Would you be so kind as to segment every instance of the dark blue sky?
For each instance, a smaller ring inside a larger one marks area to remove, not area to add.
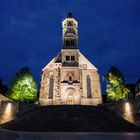
[[[31,70],[39,85],[39,82],[41,73],[41,69],[60,51],[61,47],[61,24],[62,20],[66,17],[69,10],[71,10],[74,16],[79,22],[79,47],[81,51],[99,70],[101,76],[105,74],[108,70],[111,65],[118,67],[121,71],[125,74],[127,82],[136,82],[140,76],[140,63],[139,59],[140,53],[140,0],[0,0],[0,76],[6,84],[16,72],[21,68],[27,65]]]

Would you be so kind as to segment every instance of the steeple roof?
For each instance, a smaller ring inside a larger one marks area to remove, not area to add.
[[[71,11],[69,11],[67,17],[68,18],[72,18],[72,14]]]

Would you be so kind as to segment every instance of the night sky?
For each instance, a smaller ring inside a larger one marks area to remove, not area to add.
[[[62,36],[61,25],[62,20],[66,17],[69,10],[72,12],[74,17],[78,20],[79,24],[79,48],[84,55],[99,69],[100,74],[101,78],[109,69],[111,65],[118,67],[124,74],[128,83],[136,82],[140,76],[140,62],[139,58],[140,52],[140,0],[0,0],[0,78],[2,78],[5,84],[8,84],[12,76],[21,68],[25,66],[29,67],[31,70],[35,79],[39,85],[41,73],[42,68],[54,57],[55,57],[60,50],[62,45],[61,40]]]

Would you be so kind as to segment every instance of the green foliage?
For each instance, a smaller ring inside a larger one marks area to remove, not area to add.
[[[10,98],[16,101],[35,101],[37,96],[37,86],[35,80],[34,80],[32,75],[29,69],[30,68],[24,67],[26,68],[22,68],[19,72],[15,74],[13,78],[11,79],[10,84],[9,98]]]
[[[120,70],[119,70],[115,67],[111,67],[109,71],[104,77],[104,78],[107,83],[107,87],[106,92],[108,93],[107,96],[110,101],[115,101],[125,98],[129,91],[127,87],[125,85],[125,78],[123,74],[122,74]]]

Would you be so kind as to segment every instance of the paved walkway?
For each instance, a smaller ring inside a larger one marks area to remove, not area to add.
[[[29,140],[27,139],[32,140],[139,140],[140,138],[140,133],[113,133],[115,134],[111,133],[44,133],[40,134],[24,134],[17,140]]]
[[[12,131],[2,130],[0,128],[0,140],[16,140],[21,136],[17,133]]]
[[[48,132],[20,132],[4,130],[0,130],[0,140],[125,140],[140,140],[140,133],[109,133],[89,132],[84,132],[66,133],[60,132],[62,133]]]

